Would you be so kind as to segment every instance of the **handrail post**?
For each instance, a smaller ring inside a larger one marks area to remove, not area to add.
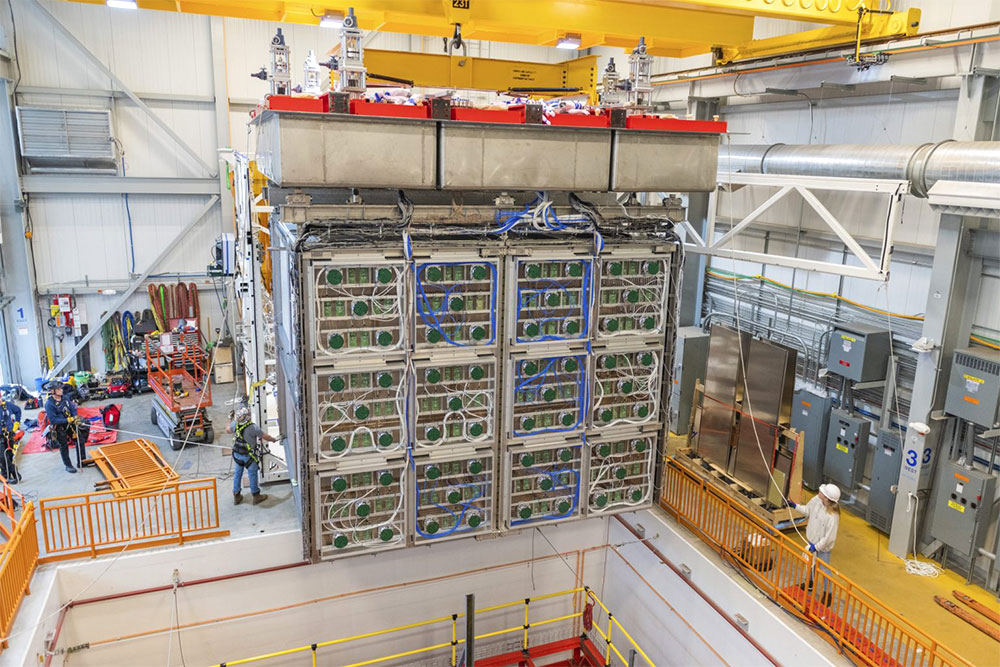
[[[94,534],[93,520],[91,514],[91,505],[89,493],[85,498],[85,510],[87,519],[88,535],[91,557],[95,559],[97,555],[96,546],[96,542]]]
[[[457,667],[457,646],[458,642],[457,637],[457,622],[458,614],[452,614],[452,629],[451,652],[451,658],[450,667]]]
[[[611,664],[610,659],[612,644],[613,615],[609,610],[608,615],[608,621],[606,637],[605,667],[609,667]]]
[[[530,626],[529,621],[529,612],[530,598],[524,598],[524,616],[523,631],[522,650],[527,651],[528,649],[528,631]]]
[[[317,667],[317,643],[312,643],[311,647],[312,667]]]
[[[179,483],[173,486],[173,494],[175,499],[176,519],[177,523],[178,539],[180,544],[184,544],[183,523],[180,508],[180,487]]]

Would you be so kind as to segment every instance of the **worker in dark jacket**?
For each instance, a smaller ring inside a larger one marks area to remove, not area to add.
[[[74,441],[77,449],[78,460],[81,464],[86,455],[85,450],[85,443],[80,442],[78,431],[78,421],[76,404],[63,396],[63,386],[62,382],[56,382],[52,386],[44,407],[48,421],[54,430],[56,439],[59,445],[60,454],[66,471],[74,474],[78,471],[73,465],[69,455],[69,447],[70,439]]]
[[[16,484],[21,479],[14,462],[15,446],[17,442],[17,434],[20,427],[21,409],[13,401],[7,402],[0,395],[0,474],[6,479],[9,484]]]

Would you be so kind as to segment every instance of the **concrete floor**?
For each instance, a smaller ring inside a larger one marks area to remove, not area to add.
[[[226,404],[233,384],[213,387],[215,404],[208,409],[215,431],[215,442],[210,445],[191,444],[182,451],[173,451],[164,436],[150,421],[152,393],[126,398],[86,402],[83,406],[94,407],[114,403],[122,403],[118,441],[141,438],[154,442],[184,481],[215,476],[218,491],[220,522],[222,528],[230,530],[233,537],[299,528],[300,524],[288,481],[262,486],[269,499],[254,507],[249,501],[248,483],[244,474],[244,502],[236,507],[232,501],[232,459],[229,448],[233,438],[225,432],[226,420],[232,407]],[[59,453],[55,452],[18,455],[17,466],[24,479],[15,488],[29,499],[33,499],[93,492],[95,483],[103,479],[103,475],[92,465],[74,474],[65,472]],[[37,418],[38,411],[26,411],[24,418]]]
[[[985,667],[1000,667],[1000,644],[934,603],[935,595],[956,601],[952,594],[953,589],[962,592],[1000,612],[1000,604],[996,596],[980,586],[965,584],[965,577],[947,569],[937,579],[908,574],[903,561],[888,551],[888,537],[871,526],[862,518],[845,509],[841,513],[841,520],[837,541],[831,556],[833,567],[912,623],[975,665]],[[668,456],[687,445],[686,437],[671,434],[667,448]],[[788,536],[797,539],[793,531]]]

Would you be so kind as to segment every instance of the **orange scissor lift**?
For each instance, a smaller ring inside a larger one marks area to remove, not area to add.
[[[208,363],[208,355],[203,346],[200,334],[197,330],[191,330],[149,335],[145,337],[144,345],[146,354],[148,383],[154,394],[151,411],[151,420],[170,440],[171,449],[180,450],[186,441],[191,442],[210,443],[214,441],[214,430],[206,409],[212,405]]]

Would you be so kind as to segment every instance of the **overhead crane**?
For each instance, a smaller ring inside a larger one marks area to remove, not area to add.
[[[553,46],[571,34],[578,50],[605,45],[631,49],[640,37],[645,37],[649,54],[678,58],[712,52],[718,63],[795,51],[915,34],[920,26],[920,12],[917,8],[898,12],[882,11],[879,0],[657,0],[429,0],[321,0],[314,3],[277,0],[138,0],[139,8],[317,25],[325,14],[345,15],[352,6],[360,18],[360,29],[452,38],[458,25],[464,39]],[[754,20],[756,16],[814,23],[825,26],[815,30],[764,40],[753,40]],[[67,0],[102,5],[105,0]]]

